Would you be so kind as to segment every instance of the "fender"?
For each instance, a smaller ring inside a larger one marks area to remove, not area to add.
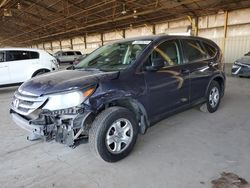
[[[221,72],[218,74],[213,75],[209,81],[209,82],[206,89],[206,94],[205,92],[206,95],[204,96],[207,96],[209,87],[212,81],[218,79],[218,78],[223,80],[223,87],[221,88],[222,90],[222,97],[224,95],[225,85],[225,81],[226,77],[225,77],[224,73]]]
[[[111,106],[117,106],[126,107],[137,115],[136,118],[138,120],[140,128],[140,133],[145,134],[147,129],[148,128],[150,124],[149,122],[147,113],[145,108],[142,103],[137,100],[135,95],[130,92],[126,92],[122,90],[110,90],[110,91],[103,93],[103,94],[91,97],[88,101],[89,105],[87,104],[89,106],[93,106],[94,103],[95,105],[95,109],[91,109],[97,114],[99,113],[106,108],[107,108]]]

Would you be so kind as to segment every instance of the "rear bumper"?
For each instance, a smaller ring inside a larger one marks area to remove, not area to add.
[[[34,135],[44,136],[44,126],[36,125],[31,124],[30,121],[27,120],[18,114],[12,111],[10,113],[14,122],[20,127],[26,130],[31,133],[36,134]]]

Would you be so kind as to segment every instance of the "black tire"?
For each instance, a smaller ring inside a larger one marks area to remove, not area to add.
[[[136,142],[138,133],[138,124],[133,113],[129,110],[125,108],[121,107],[110,107],[105,110],[98,115],[95,119],[89,132],[89,142],[91,151],[97,156],[103,159],[104,161],[109,162],[115,162],[120,160],[124,158],[129,155],[129,154],[132,150]],[[108,133],[108,131],[110,131],[112,127],[111,126],[117,121],[121,119],[124,119],[129,121],[130,122],[131,132],[132,132],[130,136],[131,138],[129,144],[128,144],[123,148],[124,150],[119,153],[112,153],[108,147],[106,142],[106,138]]]
[[[222,94],[221,89],[221,88],[218,82],[214,81],[213,80],[210,84],[207,95],[207,100],[206,104],[208,112],[213,113],[216,111],[217,111],[218,107],[219,107]],[[210,94],[211,96],[214,90],[215,91],[217,90],[218,92],[218,99],[216,101],[218,102],[214,103],[212,102],[210,98]]]

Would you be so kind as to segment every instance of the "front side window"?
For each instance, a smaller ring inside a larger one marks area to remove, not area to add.
[[[177,41],[167,41],[165,42],[154,48],[154,49],[150,56],[148,62],[147,60],[146,66],[150,66],[161,65],[164,67],[177,65],[181,64],[181,62],[179,50]]]
[[[27,51],[7,51],[6,54],[6,61],[14,61],[25,60],[30,59],[29,54]]]
[[[76,51],[76,53],[75,51],[76,55],[82,55],[80,51]]]
[[[125,69],[129,66],[134,63],[134,61],[138,58],[145,47],[148,46],[151,41],[149,40],[134,40],[132,41],[128,41],[109,44],[103,46],[98,49],[92,53],[90,54],[79,63],[75,68],[78,69],[98,69],[104,71],[108,71],[121,70]]]
[[[183,50],[186,56],[188,62],[191,62],[201,60],[207,57],[206,53],[202,48],[199,42],[200,41],[192,40],[183,40]]]
[[[0,62],[4,62],[4,52],[0,52]]]

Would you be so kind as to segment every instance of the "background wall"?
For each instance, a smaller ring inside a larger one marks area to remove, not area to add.
[[[250,50],[250,8],[246,9],[242,9],[228,12],[228,19],[226,19],[226,13],[219,14],[200,17],[196,18],[197,31],[197,35],[203,37],[208,38],[216,42],[221,48],[224,52],[225,60],[226,63],[232,63],[238,58],[242,56]],[[194,24],[195,19],[192,20],[192,22],[186,17],[181,19],[164,22],[153,25],[144,25],[140,27],[134,28],[133,27],[123,30],[118,30],[110,32],[99,34],[80,36],[75,37],[75,38],[58,41],[55,41],[48,43],[32,45],[33,48],[37,48],[44,49],[50,53],[54,53],[59,50],[79,50],[83,53],[89,53],[106,43],[119,39],[126,38],[156,34],[165,33],[181,33],[186,32],[187,27],[193,23]]]

